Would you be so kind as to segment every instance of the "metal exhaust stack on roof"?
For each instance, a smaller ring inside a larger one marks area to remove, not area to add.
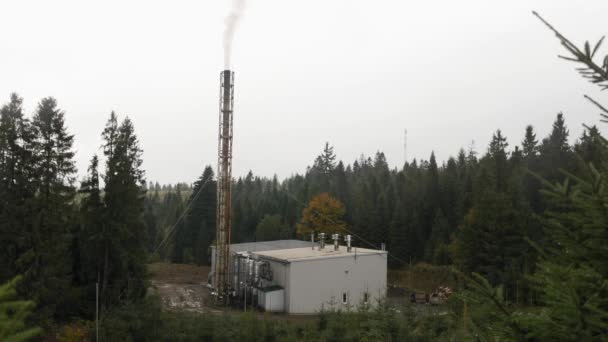
[[[325,246],[325,233],[319,233],[319,250],[323,250]]]
[[[349,254],[352,250],[351,244],[352,240],[352,236],[351,235],[347,235],[346,234],[345,239],[347,246],[347,251]]]
[[[337,251],[339,250],[339,239],[340,235],[336,233],[337,234],[332,234],[332,238],[334,242],[334,250]]]

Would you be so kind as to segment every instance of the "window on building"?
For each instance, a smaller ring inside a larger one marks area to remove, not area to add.
[[[347,294],[348,293],[344,292],[342,294],[342,303],[344,304],[348,304],[348,299]]]
[[[364,292],[363,296],[363,300],[364,304],[368,304],[369,302],[369,294],[368,292]]]

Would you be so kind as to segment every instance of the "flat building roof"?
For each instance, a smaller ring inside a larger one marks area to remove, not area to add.
[[[331,244],[327,244],[324,249],[319,250],[318,244],[313,250],[311,246],[305,247],[284,249],[263,251],[253,252],[254,255],[257,255],[263,258],[273,259],[282,262],[292,262],[331,258],[363,256],[368,255],[386,255],[387,251],[355,247],[352,247],[351,252],[347,252],[347,246],[339,246],[339,250],[334,250],[334,246]]]
[[[230,244],[230,250],[232,253],[247,252],[253,252],[283,249],[295,248],[308,246],[312,245],[310,241],[297,240],[293,239],[287,240],[276,240],[264,241],[250,242],[238,243]],[[215,245],[211,245],[212,250],[215,250]]]

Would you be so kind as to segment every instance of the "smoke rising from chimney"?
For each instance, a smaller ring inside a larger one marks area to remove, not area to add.
[[[224,66],[226,70],[230,70],[232,44],[235,31],[238,24],[244,12],[245,8],[245,0],[232,0],[232,7],[225,20],[225,27],[223,40],[224,50]]]

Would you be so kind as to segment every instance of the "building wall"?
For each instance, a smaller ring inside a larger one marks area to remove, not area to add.
[[[294,240],[273,240],[271,241],[249,242],[244,243],[232,244],[230,246],[230,254],[231,260],[235,253],[240,252],[250,252],[274,250],[294,248],[304,247],[308,247],[311,243],[310,241]],[[210,246],[211,252],[210,250],[211,255],[210,274],[214,274],[215,268],[215,245]]]
[[[319,311],[323,308],[328,309],[355,309],[363,300],[365,292],[369,294],[369,303],[373,305],[386,296],[387,262],[387,255],[385,251],[377,254],[358,255],[354,253],[346,257],[320,259],[292,262],[289,266],[289,279],[284,286],[286,290],[286,311],[290,313],[314,313]],[[347,304],[342,303],[342,293],[347,293]]]
[[[268,285],[281,285],[284,289],[283,295],[284,297],[285,312],[286,310],[288,304],[290,284],[289,283],[290,279],[289,275],[290,271],[290,264],[278,262],[273,260],[263,259],[270,263],[271,268],[273,271],[273,281]]]
[[[261,291],[258,295],[258,306],[262,307],[265,311],[270,312],[283,312],[285,307],[284,306],[284,301],[285,297],[284,292],[286,292],[283,289],[266,292]]]

